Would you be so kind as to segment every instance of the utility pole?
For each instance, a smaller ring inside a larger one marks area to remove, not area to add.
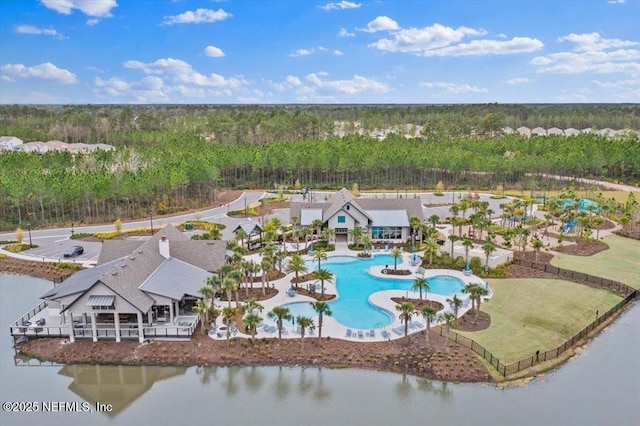
[[[151,211],[150,214],[150,224],[151,230],[151,234],[152,236],[154,232],[153,231],[153,215]]]
[[[29,221],[27,224],[28,228],[29,238],[29,245],[31,249],[33,247],[32,242],[31,229],[31,225]]]

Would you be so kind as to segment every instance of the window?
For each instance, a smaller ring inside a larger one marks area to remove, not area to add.
[[[346,218],[343,214],[342,216],[338,216],[337,219],[337,223],[346,223]]]
[[[350,209],[350,205],[347,205],[346,208],[347,211],[351,210]]]

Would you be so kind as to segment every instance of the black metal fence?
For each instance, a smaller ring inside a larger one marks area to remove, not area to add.
[[[565,279],[598,287],[608,290],[617,292],[624,297],[629,295],[636,291],[635,289],[623,283],[616,281],[566,269],[561,268],[548,264],[537,263],[521,259],[515,259],[514,263],[521,266],[532,269],[542,271],[553,274]]]

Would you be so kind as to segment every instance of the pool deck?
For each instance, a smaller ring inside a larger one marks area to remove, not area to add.
[[[393,321],[384,327],[375,329],[372,337],[370,333],[371,329],[357,329],[346,327],[330,316],[323,316],[322,336],[347,340],[367,342],[393,340],[404,336],[404,325],[399,318],[392,298],[401,297],[419,298],[419,292],[400,290],[381,290],[370,295],[369,302],[392,313],[395,317]],[[302,302],[315,302],[313,298],[298,294],[292,297],[287,295],[287,291],[291,286],[293,274],[289,274],[282,278],[269,283],[279,290],[278,295],[260,302],[265,308],[260,315],[263,319],[262,325],[258,328],[257,338],[277,338],[278,334],[275,321],[270,320],[267,315],[274,307],[289,303]],[[382,274],[383,266],[373,266],[368,270],[371,275],[385,279],[394,279],[413,280],[419,276],[430,277],[441,275],[455,277],[463,281],[466,285],[473,284],[485,285],[485,281],[477,276],[458,271],[442,269],[425,269],[410,265],[413,254],[405,253],[401,262],[397,264],[397,269],[409,269],[413,274],[401,276]],[[453,312],[446,301],[448,297],[430,293],[423,293],[423,298],[441,303],[445,308],[437,314]],[[409,324],[409,334],[425,330],[425,320],[417,313]],[[347,256],[356,257],[357,252],[348,249],[345,244],[338,244],[335,251],[327,253],[329,258],[337,256]],[[287,322],[283,328],[282,338],[300,338],[297,326]],[[464,302],[457,313],[460,317],[471,308],[471,303],[467,296],[463,294],[461,298]],[[336,294],[336,286],[331,282],[325,282],[325,294]],[[227,337],[225,332],[219,333],[215,332],[208,334],[211,338],[224,341]],[[306,330],[305,337],[317,337],[318,333],[317,327],[314,331]],[[260,254],[247,256],[248,260],[260,261]],[[390,254],[390,251],[381,250],[372,252],[374,256],[380,254]],[[232,337],[251,337],[240,333],[236,333]],[[216,301],[218,307],[226,306],[226,302]],[[309,261],[313,258],[309,255],[305,255],[304,259]],[[265,331],[265,326],[272,326],[271,331]],[[312,317],[316,328],[318,318]],[[302,287],[314,281],[299,284]],[[351,337],[346,337],[349,329],[351,330]],[[223,324],[218,318],[218,326]],[[440,325],[435,321],[432,326]],[[485,299],[492,296],[491,292]],[[417,253],[420,257],[423,253]]]

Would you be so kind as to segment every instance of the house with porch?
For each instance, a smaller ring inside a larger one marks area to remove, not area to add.
[[[226,241],[195,241],[189,239],[173,226],[168,225],[146,241],[114,240],[104,242],[96,267],[79,271],[43,295],[44,302],[11,326],[13,336],[34,336],[68,335],[71,342],[78,338],[107,339],[137,338],[140,342],[148,338],[190,338],[199,321],[199,316],[191,311],[195,302],[202,297],[200,289],[205,286],[207,278],[217,271],[226,261]]]
[[[380,241],[400,242],[405,241],[411,237],[409,218],[415,216],[424,221],[424,216],[422,206],[418,198],[355,198],[352,193],[344,187],[325,202],[321,203],[291,203],[290,210],[291,223],[296,230],[314,223],[322,222],[322,228],[330,228],[335,232],[336,240],[349,241],[351,232],[357,227],[361,227],[364,235],[368,235],[373,242]]]

